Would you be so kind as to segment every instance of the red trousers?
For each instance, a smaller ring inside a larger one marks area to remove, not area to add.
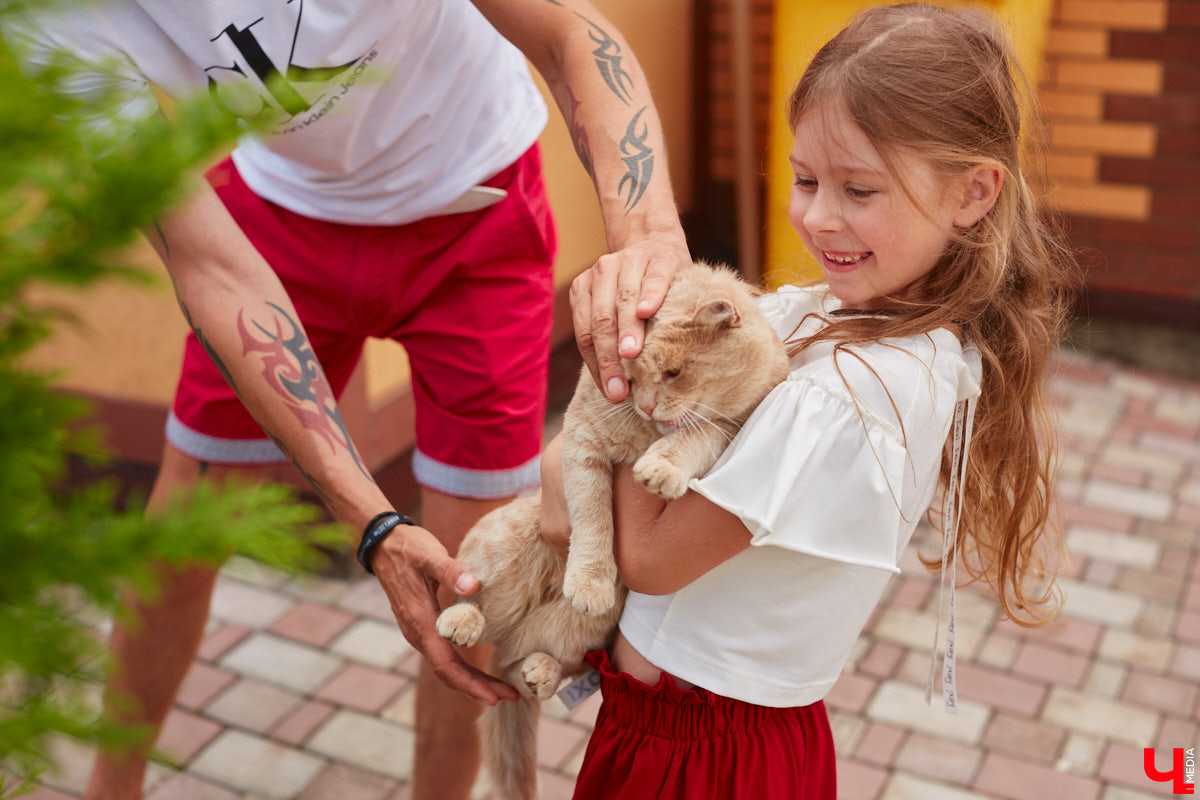
[[[586,657],[601,673],[602,706],[577,781],[574,800],[836,800],[835,754],[825,706],[821,701],[805,707],[774,708],[755,705],[719,696],[701,688],[684,690],[665,673],[654,688],[614,669],[605,652],[596,651]]]

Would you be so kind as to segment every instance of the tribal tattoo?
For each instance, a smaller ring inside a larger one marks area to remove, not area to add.
[[[589,176],[594,177],[592,170],[590,149],[586,129],[579,121],[577,112],[581,104],[568,87],[567,91],[570,102],[569,116],[567,123],[576,154],[582,163]]]
[[[591,28],[588,35],[597,46],[593,53],[597,67],[605,81],[616,96],[628,105],[632,99],[629,91],[634,81],[621,65],[621,46],[606,31],[587,18],[575,12],[576,16],[585,21]]]
[[[242,399],[242,394],[230,371],[198,325],[194,322],[187,306],[183,301],[179,300],[180,307],[190,328],[194,333],[198,341],[226,382],[239,398]]]
[[[269,431],[264,429],[268,436],[276,446],[292,464],[299,473],[309,484],[315,494],[329,509],[335,509],[331,497],[319,480],[304,469],[283,441]]]
[[[649,131],[648,125],[643,123],[639,133],[638,124],[641,116],[646,110],[645,106],[632,119],[627,128],[626,134],[620,143],[622,158],[627,168],[626,174],[622,177],[618,186],[618,194],[623,193],[628,185],[628,196],[625,203],[626,212],[631,210],[642,197],[652,177],[654,162],[653,150],[645,144]]]
[[[170,249],[164,233],[158,220],[156,218],[151,221],[151,225],[161,244],[163,251],[163,261],[170,261]],[[148,238],[152,238],[149,229],[145,229],[144,233]]]
[[[202,331],[193,321],[191,314],[185,303],[181,299],[180,306],[189,326],[193,331],[202,347],[214,365],[240,400],[244,401],[242,393],[234,380],[230,371]],[[331,497],[318,480],[304,469],[282,440],[267,428],[259,423],[265,433],[308,482],[319,499],[332,509]],[[242,322],[242,315],[239,311],[239,327],[244,344],[247,338],[247,333]],[[363,469],[353,448],[349,447],[351,455],[361,470]],[[210,466],[207,462],[201,462],[200,475],[205,474]],[[340,416],[335,410],[341,431],[346,432]],[[290,318],[280,310],[281,314],[290,322]],[[277,391],[281,391],[277,384],[272,383]],[[349,442],[349,437],[347,433],[344,441]],[[272,382],[269,375],[267,381]],[[256,327],[262,328],[255,323]]]
[[[255,322],[251,322],[263,338],[246,328],[243,311],[238,312],[238,327],[243,345],[243,354],[263,353],[263,376],[271,388],[283,397],[302,425],[320,435],[335,453],[339,447],[345,448],[364,475],[369,475],[359,459],[329,384],[311,346],[299,325],[281,308],[268,302],[277,313],[272,331]],[[286,335],[280,317],[287,323],[290,331]]]

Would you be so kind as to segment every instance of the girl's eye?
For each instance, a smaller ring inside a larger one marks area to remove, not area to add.
[[[802,176],[797,176],[794,181],[794,185],[804,190],[815,190],[817,186],[817,181],[811,178]]]
[[[845,190],[847,195],[855,199],[862,200],[867,199],[876,193],[876,190],[865,189],[852,186],[847,186]]]

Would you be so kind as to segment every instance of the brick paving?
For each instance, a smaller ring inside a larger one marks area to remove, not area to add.
[[[951,717],[923,700],[937,600],[936,586],[917,561],[918,546],[931,547],[920,531],[874,617],[853,650],[842,679],[827,699],[839,757],[840,797],[849,800],[1043,800],[1140,800],[1171,795],[1169,784],[1151,782],[1143,773],[1143,748],[1156,747],[1158,769],[1168,769],[1171,749],[1200,746],[1200,384],[1134,371],[1086,355],[1062,354],[1051,385],[1060,417],[1062,464],[1061,504],[1072,561],[1062,625],[1031,630],[998,619],[998,605],[976,586],[958,591],[959,714]],[[419,657],[399,634],[382,593],[372,579],[287,578],[243,561],[223,570],[203,646],[159,741],[165,757],[147,776],[146,797],[152,800],[322,799],[405,800],[410,797],[414,678]],[[598,704],[595,696],[570,713],[555,699],[545,704],[539,759],[545,800],[568,798]],[[77,744],[61,743],[55,749],[63,768],[29,796],[33,800],[74,799],[85,782],[90,754]],[[479,782],[476,799],[490,796],[486,781]]]

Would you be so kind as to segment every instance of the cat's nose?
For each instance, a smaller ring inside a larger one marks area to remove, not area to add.
[[[652,400],[647,400],[638,404],[639,409],[648,417],[652,417],[653,412],[657,404]]]

